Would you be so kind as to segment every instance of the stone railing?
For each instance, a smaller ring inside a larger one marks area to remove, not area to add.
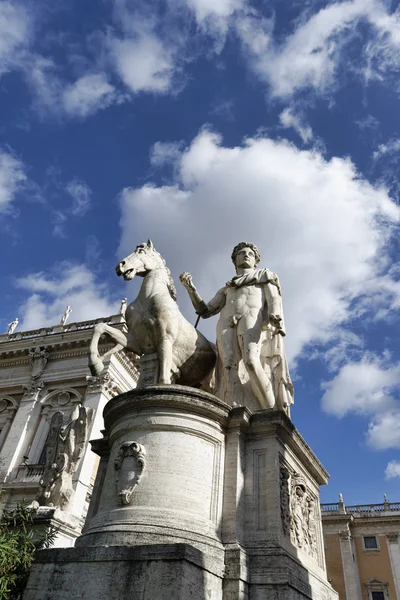
[[[45,465],[41,464],[32,464],[30,465],[21,465],[18,469],[16,478],[16,482],[21,483],[39,483],[40,480],[44,473]]]
[[[381,504],[371,504],[347,506],[343,503],[321,504],[321,509],[322,515],[335,514],[350,514],[354,516],[360,515],[365,516],[373,516],[380,513],[387,512],[400,512],[400,502],[391,503],[389,502],[385,502]]]
[[[120,323],[124,322],[124,318],[119,314],[92,320],[63,325],[59,324],[49,327],[45,327],[40,329],[27,331],[17,332],[10,335],[6,334],[0,334],[0,343],[34,338],[36,337],[53,335],[66,332],[75,331],[79,331],[91,329],[98,323]]]

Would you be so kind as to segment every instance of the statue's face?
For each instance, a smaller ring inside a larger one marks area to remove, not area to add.
[[[236,256],[235,263],[236,268],[255,268],[256,264],[256,257],[254,251],[248,247],[244,247],[238,252]]]

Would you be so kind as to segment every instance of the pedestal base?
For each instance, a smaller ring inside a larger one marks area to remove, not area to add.
[[[204,569],[202,553],[188,545],[182,544],[166,544],[129,547],[87,548],[45,550],[38,552],[38,556],[24,595],[24,600],[95,600],[217,600],[222,598],[222,577]]]
[[[108,403],[104,411],[106,436],[92,444],[101,459],[84,532],[73,549],[41,551],[32,570],[24,600],[190,600],[337,600],[337,595],[327,581],[319,504],[319,487],[327,482],[328,474],[283,411],[268,410],[251,413],[246,407],[231,408],[210,394],[189,387],[153,385],[118,396]]]

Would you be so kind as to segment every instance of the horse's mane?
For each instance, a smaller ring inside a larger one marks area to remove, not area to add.
[[[165,260],[162,256],[154,247],[150,248],[145,244],[138,246],[143,248],[147,251],[151,251],[159,257],[166,272],[167,273],[168,281],[167,287],[170,295],[175,302],[177,301],[177,294],[173,279],[170,271],[166,264]]]

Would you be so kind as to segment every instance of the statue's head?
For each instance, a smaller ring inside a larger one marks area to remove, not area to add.
[[[236,268],[241,267],[253,268],[259,263],[261,258],[258,248],[253,244],[249,242],[241,242],[236,245],[232,252],[231,258]]]
[[[157,267],[162,263],[164,263],[163,259],[155,249],[150,239],[146,243],[142,243],[137,246],[134,252],[119,262],[116,268],[116,271],[119,276],[123,276],[125,280],[133,279],[134,275],[144,276],[148,272]]]

